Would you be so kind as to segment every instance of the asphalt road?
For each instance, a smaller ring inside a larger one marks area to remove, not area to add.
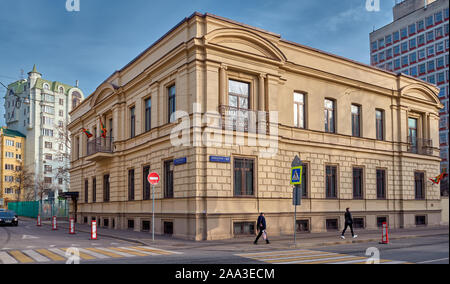
[[[268,247],[266,251],[261,249],[263,245],[258,246],[258,254],[253,256],[251,251],[242,256],[236,249],[216,248],[212,246],[190,249],[185,247],[173,250],[173,253],[166,254],[136,255],[124,258],[100,258],[81,260],[81,263],[92,264],[229,264],[257,264],[280,263],[291,261],[302,263],[307,262],[303,259],[311,261],[327,260],[335,258],[343,261],[347,260],[356,262],[360,259],[367,258],[366,252],[368,248],[378,248],[380,258],[384,260],[414,263],[443,264],[449,264],[449,235],[445,234],[431,237],[424,237],[409,239],[394,240],[388,245],[381,245],[377,243],[360,243],[316,248],[302,251],[302,249],[281,251]],[[26,251],[44,249],[66,248],[71,247],[82,248],[119,248],[140,246],[137,244],[111,238],[103,237],[96,241],[90,240],[90,233],[79,233],[70,236],[65,228],[54,232],[49,226],[37,227],[34,222],[20,222],[19,227],[0,227],[0,256],[15,250]]]

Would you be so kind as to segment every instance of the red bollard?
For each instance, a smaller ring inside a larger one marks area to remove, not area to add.
[[[52,220],[52,230],[55,230],[53,231],[57,230],[57,220],[55,215]]]
[[[96,221],[92,221],[91,226],[91,240],[97,240],[97,223]]]
[[[38,215],[37,220],[37,226],[40,227],[42,226],[41,221],[41,217],[42,216]]]
[[[383,230],[382,235],[382,240],[381,244],[389,244],[388,230],[388,226],[386,222],[385,221],[382,225],[382,232]]]
[[[70,218],[70,221],[69,234],[74,235],[75,233],[75,220],[72,218]]]

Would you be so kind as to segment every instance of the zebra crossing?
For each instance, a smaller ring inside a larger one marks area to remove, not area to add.
[[[178,252],[170,251],[146,246],[134,246],[130,247],[114,247],[74,248],[78,255],[81,261],[114,259],[138,257],[158,256],[180,254],[182,253]],[[71,255],[72,257],[73,249],[71,253],[67,253],[69,248],[49,248],[45,249],[34,249],[16,250],[0,251],[0,264],[26,264],[41,263],[66,262]]]
[[[308,250],[300,249],[302,250],[275,251],[256,253],[237,254],[237,256],[272,264],[367,264],[369,259],[365,257],[329,252]],[[380,260],[379,264],[406,264],[406,262],[400,261],[384,260]]]

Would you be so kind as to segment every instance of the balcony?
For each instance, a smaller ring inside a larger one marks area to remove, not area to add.
[[[269,134],[270,125],[269,124],[269,112],[257,111],[248,109],[244,109],[230,106],[220,106],[219,111],[221,115],[221,122],[223,130],[231,130],[240,132],[253,133]]]
[[[113,141],[114,143],[114,138],[110,137],[104,138],[101,137],[88,141],[87,148],[87,160],[90,161],[96,161],[101,160],[106,158],[110,158],[113,156],[114,148]]]
[[[433,154],[433,143],[431,139],[426,139],[408,136],[408,152],[411,153],[422,155],[427,155],[432,156]]]

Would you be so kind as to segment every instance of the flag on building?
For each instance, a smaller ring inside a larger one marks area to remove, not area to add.
[[[93,134],[86,129],[84,128],[81,130],[85,133],[89,140],[91,137],[93,137]]]
[[[430,181],[431,181],[435,184],[439,185],[442,180],[446,178],[444,177],[446,177],[449,175],[445,172],[442,173],[442,174],[438,176],[433,179],[430,179]]]
[[[100,118],[101,132],[101,137],[105,138],[106,140],[107,136],[107,131],[104,125],[103,124],[102,120]]]

